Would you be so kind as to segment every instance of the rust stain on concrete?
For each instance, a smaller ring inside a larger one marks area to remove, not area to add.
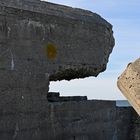
[[[57,54],[57,49],[56,45],[52,44],[53,43],[48,43],[46,47],[45,45],[45,51],[48,59],[53,60],[56,58]]]

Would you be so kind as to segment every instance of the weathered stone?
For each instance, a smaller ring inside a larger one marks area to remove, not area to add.
[[[87,11],[49,3],[43,2],[38,2],[38,3],[22,0],[17,1],[13,0],[0,0],[0,19],[1,17],[0,25],[1,29],[0,32],[0,36],[1,52],[5,57],[2,63],[2,69],[13,69],[11,66],[11,58],[13,55],[14,59],[15,65],[14,69],[22,73],[26,70],[32,72],[49,73],[50,80],[59,80],[66,79],[68,80],[76,78],[81,78],[89,76],[97,76],[101,72],[105,70],[109,55],[111,52],[114,45],[114,41],[112,29],[111,25],[97,14]]]
[[[90,134],[94,129],[90,120],[95,120],[91,117],[96,114],[96,111],[92,114],[93,109],[92,104],[87,106],[90,107],[89,111],[84,114],[87,108],[86,109],[86,105],[91,103],[89,102],[82,103],[82,101],[74,102],[73,101],[65,103],[61,100],[61,103],[57,102],[53,103],[48,102],[47,95],[49,88],[49,80],[56,80],[80,78],[90,76],[96,76],[101,72],[105,70],[109,55],[113,49],[114,41],[112,29],[111,25],[97,14],[87,11],[49,3],[31,0],[0,0],[0,140],[46,140],[81,139],[92,139],[96,134],[95,132],[93,136],[88,137],[88,129],[91,129]],[[72,98],[68,98],[66,100],[71,100]],[[91,112],[91,116],[87,113]],[[75,101],[78,98],[73,98]],[[80,99],[85,99],[85,97]],[[107,140],[109,136],[105,139]]]
[[[138,59],[134,62],[133,63],[129,63],[126,69],[120,77],[119,76],[118,82],[118,86],[119,88],[127,99],[137,112],[140,116],[140,58]]]
[[[36,140],[94,140],[92,139],[100,140],[139,140],[140,136],[139,134],[140,126],[139,124],[140,122],[137,118],[137,116],[132,107],[116,107],[116,101],[88,101],[74,102],[65,102],[49,103],[43,110],[41,107],[38,113],[33,111],[31,112],[24,112],[16,113],[18,112],[13,113],[12,111],[7,113],[5,112],[1,112],[0,117],[0,139],[3,140],[16,140],[14,139],[21,140]]]
[[[109,55],[111,52],[114,44],[114,40],[112,34],[112,26],[98,15],[91,12],[43,2],[39,2],[39,0],[0,0],[0,140],[82,140],[130,140],[139,140],[140,138],[139,134],[140,130],[139,123],[137,116],[131,107],[119,108],[114,101],[85,101],[86,97],[76,97],[77,101],[64,102],[65,100],[74,99],[76,98],[63,98],[64,100],[60,102],[48,102],[47,97],[49,82],[51,80],[60,80],[65,79],[69,80],[75,78],[80,78],[88,76],[97,76],[101,71],[105,70]]]

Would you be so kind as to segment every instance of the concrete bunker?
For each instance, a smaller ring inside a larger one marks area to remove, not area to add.
[[[67,79],[82,78],[90,76],[96,76],[101,72],[105,70],[109,56],[112,51],[114,44],[112,25],[98,15],[89,11],[69,7],[40,1],[38,0],[0,0],[0,53],[0,81],[0,139],[3,140],[55,140],[75,140],[79,139],[88,140],[106,140],[117,139],[122,140],[135,139],[139,139],[139,120],[131,108],[122,108],[116,107],[116,102],[110,101],[86,101],[86,97],[83,97],[84,102],[71,101],[67,102],[59,98],[60,101],[56,103],[48,102],[46,94],[49,96],[48,90],[50,81],[53,81]],[[133,127],[134,132],[130,131]],[[56,95],[59,97],[59,93]]]
[[[29,95],[31,97],[37,95],[40,99],[45,97],[45,96],[48,91],[49,81],[64,80],[69,80],[77,78],[83,78],[91,76],[97,76],[101,72],[103,72],[106,68],[109,56],[114,46],[114,40],[112,28],[112,25],[104,19],[98,15],[89,11],[77,9],[45,2],[28,0],[22,1],[13,1],[15,0],[7,1],[0,1],[1,10],[0,33],[0,48],[2,53],[6,52],[6,54],[1,56],[1,60],[4,62],[0,62],[1,68],[1,82],[0,84],[2,92],[6,85],[7,88],[6,94],[11,90],[14,94],[16,89],[22,89],[21,95],[21,97]],[[9,81],[7,81],[8,77],[11,77]],[[8,88],[12,86],[12,90]],[[9,14],[7,16],[7,10]]]
[[[46,140],[44,139],[53,140],[61,140],[75,136],[79,136],[86,132],[86,128],[90,128],[90,134],[89,139],[93,139],[92,133],[94,128],[89,123],[94,120],[89,115],[89,111],[94,116],[97,102],[74,102],[72,105],[71,102],[65,102],[57,104],[48,102],[47,96],[49,96],[49,82],[53,81],[66,79],[67,80],[78,78],[82,78],[90,76],[96,76],[101,72],[103,72],[106,68],[109,56],[114,46],[114,40],[112,28],[112,25],[98,15],[89,11],[69,7],[40,1],[38,0],[0,0],[0,50],[2,53],[8,50],[6,55],[1,55],[0,68],[0,114],[1,118],[0,125],[0,139],[5,140],[12,140],[16,139],[21,140],[25,139],[28,140]],[[114,108],[114,103],[98,104],[102,108],[107,107],[111,104]],[[86,96],[81,99],[86,101]],[[84,128],[80,129],[80,125],[84,126]],[[80,113],[75,113],[80,109]],[[82,118],[91,118],[89,119],[80,119]],[[98,113],[103,115],[103,112]],[[95,108],[91,108],[92,105]],[[106,114],[106,120],[108,119]]]

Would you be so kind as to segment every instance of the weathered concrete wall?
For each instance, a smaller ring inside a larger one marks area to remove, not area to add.
[[[76,9],[38,1],[16,0],[0,0],[0,111],[2,114],[0,129],[1,136],[7,137],[11,140],[11,137],[16,138],[17,134],[17,129],[21,130],[21,139],[23,139],[22,134],[25,131],[28,136],[28,140],[31,137],[37,139],[43,132],[38,131],[40,124],[43,120],[41,118],[41,112],[47,110],[48,106],[47,101],[47,96],[49,85],[49,80],[71,79],[75,78],[84,77],[91,75],[97,76],[101,71],[105,70],[109,55],[111,53],[114,43],[112,32],[112,26],[106,21],[99,16],[88,11]]]
[[[139,128],[138,121],[136,124],[136,114],[131,107],[126,108],[120,108],[116,107],[116,102],[106,101],[80,101],[78,102],[66,102],[48,103],[45,109],[40,108],[40,110],[37,114],[36,109],[31,112],[20,112],[18,115],[17,112],[13,113],[12,110],[8,113],[1,112],[0,117],[0,139],[5,140],[25,140],[23,139],[32,140],[47,140],[45,139],[54,140],[94,140],[92,139],[101,140],[139,140],[140,137],[139,132]],[[14,121],[11,124],[11,118]],[[38,119],[38,121],[35,120]]]
[[[136,114],[138,113],[135,113],[132,118],[132,122],[131,120],[132,123],[131,128],[132,126],[131,133],[131,140],[140,140],[140,117]]]
[[[94,140],[92,139],[101,140],[129,140],[129,133],[131,117],[131,109],[125,108],[116,108],[115,103],[116,102],[98,101],[86,101],[82,102],[76,102],[56,104],[57,105],[51,104],[53,111],[50,112],[55,112],[53,115],[53,121],[58,123],[53,123],[52,129],[57,133],[51,134],[53,135],[53,139],[62,140],[68,139],[69,140]]]

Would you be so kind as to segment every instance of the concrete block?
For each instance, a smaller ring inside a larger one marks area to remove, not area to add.
[[[133,63],[129,63],[126,69],[118,79],[118,82],[117,83],[119,88],[122,92],[124,96],[125,96],[136,111],[140,116],[140,58],[138,59],[134,62]]]
[[[31,3],[27,1],[1,0],[0,3],[0,22],[0,48],[3,55],[4,52],[3,59],[5,59],[1,63],[3,69],[15,69],[22,72],[26,71],[30,72],[34,71],[42,73],[48,73],[51,81],[60,80],[64,79],[69,80],[77,78],[82,78],[90,76],[97,76],[101,72],[105,70],[108,61],[109,55],[112,51],[114,44],[114,40],[113,36],[112,25],[98,15],[89,11],[68,7],[45,2]]]

